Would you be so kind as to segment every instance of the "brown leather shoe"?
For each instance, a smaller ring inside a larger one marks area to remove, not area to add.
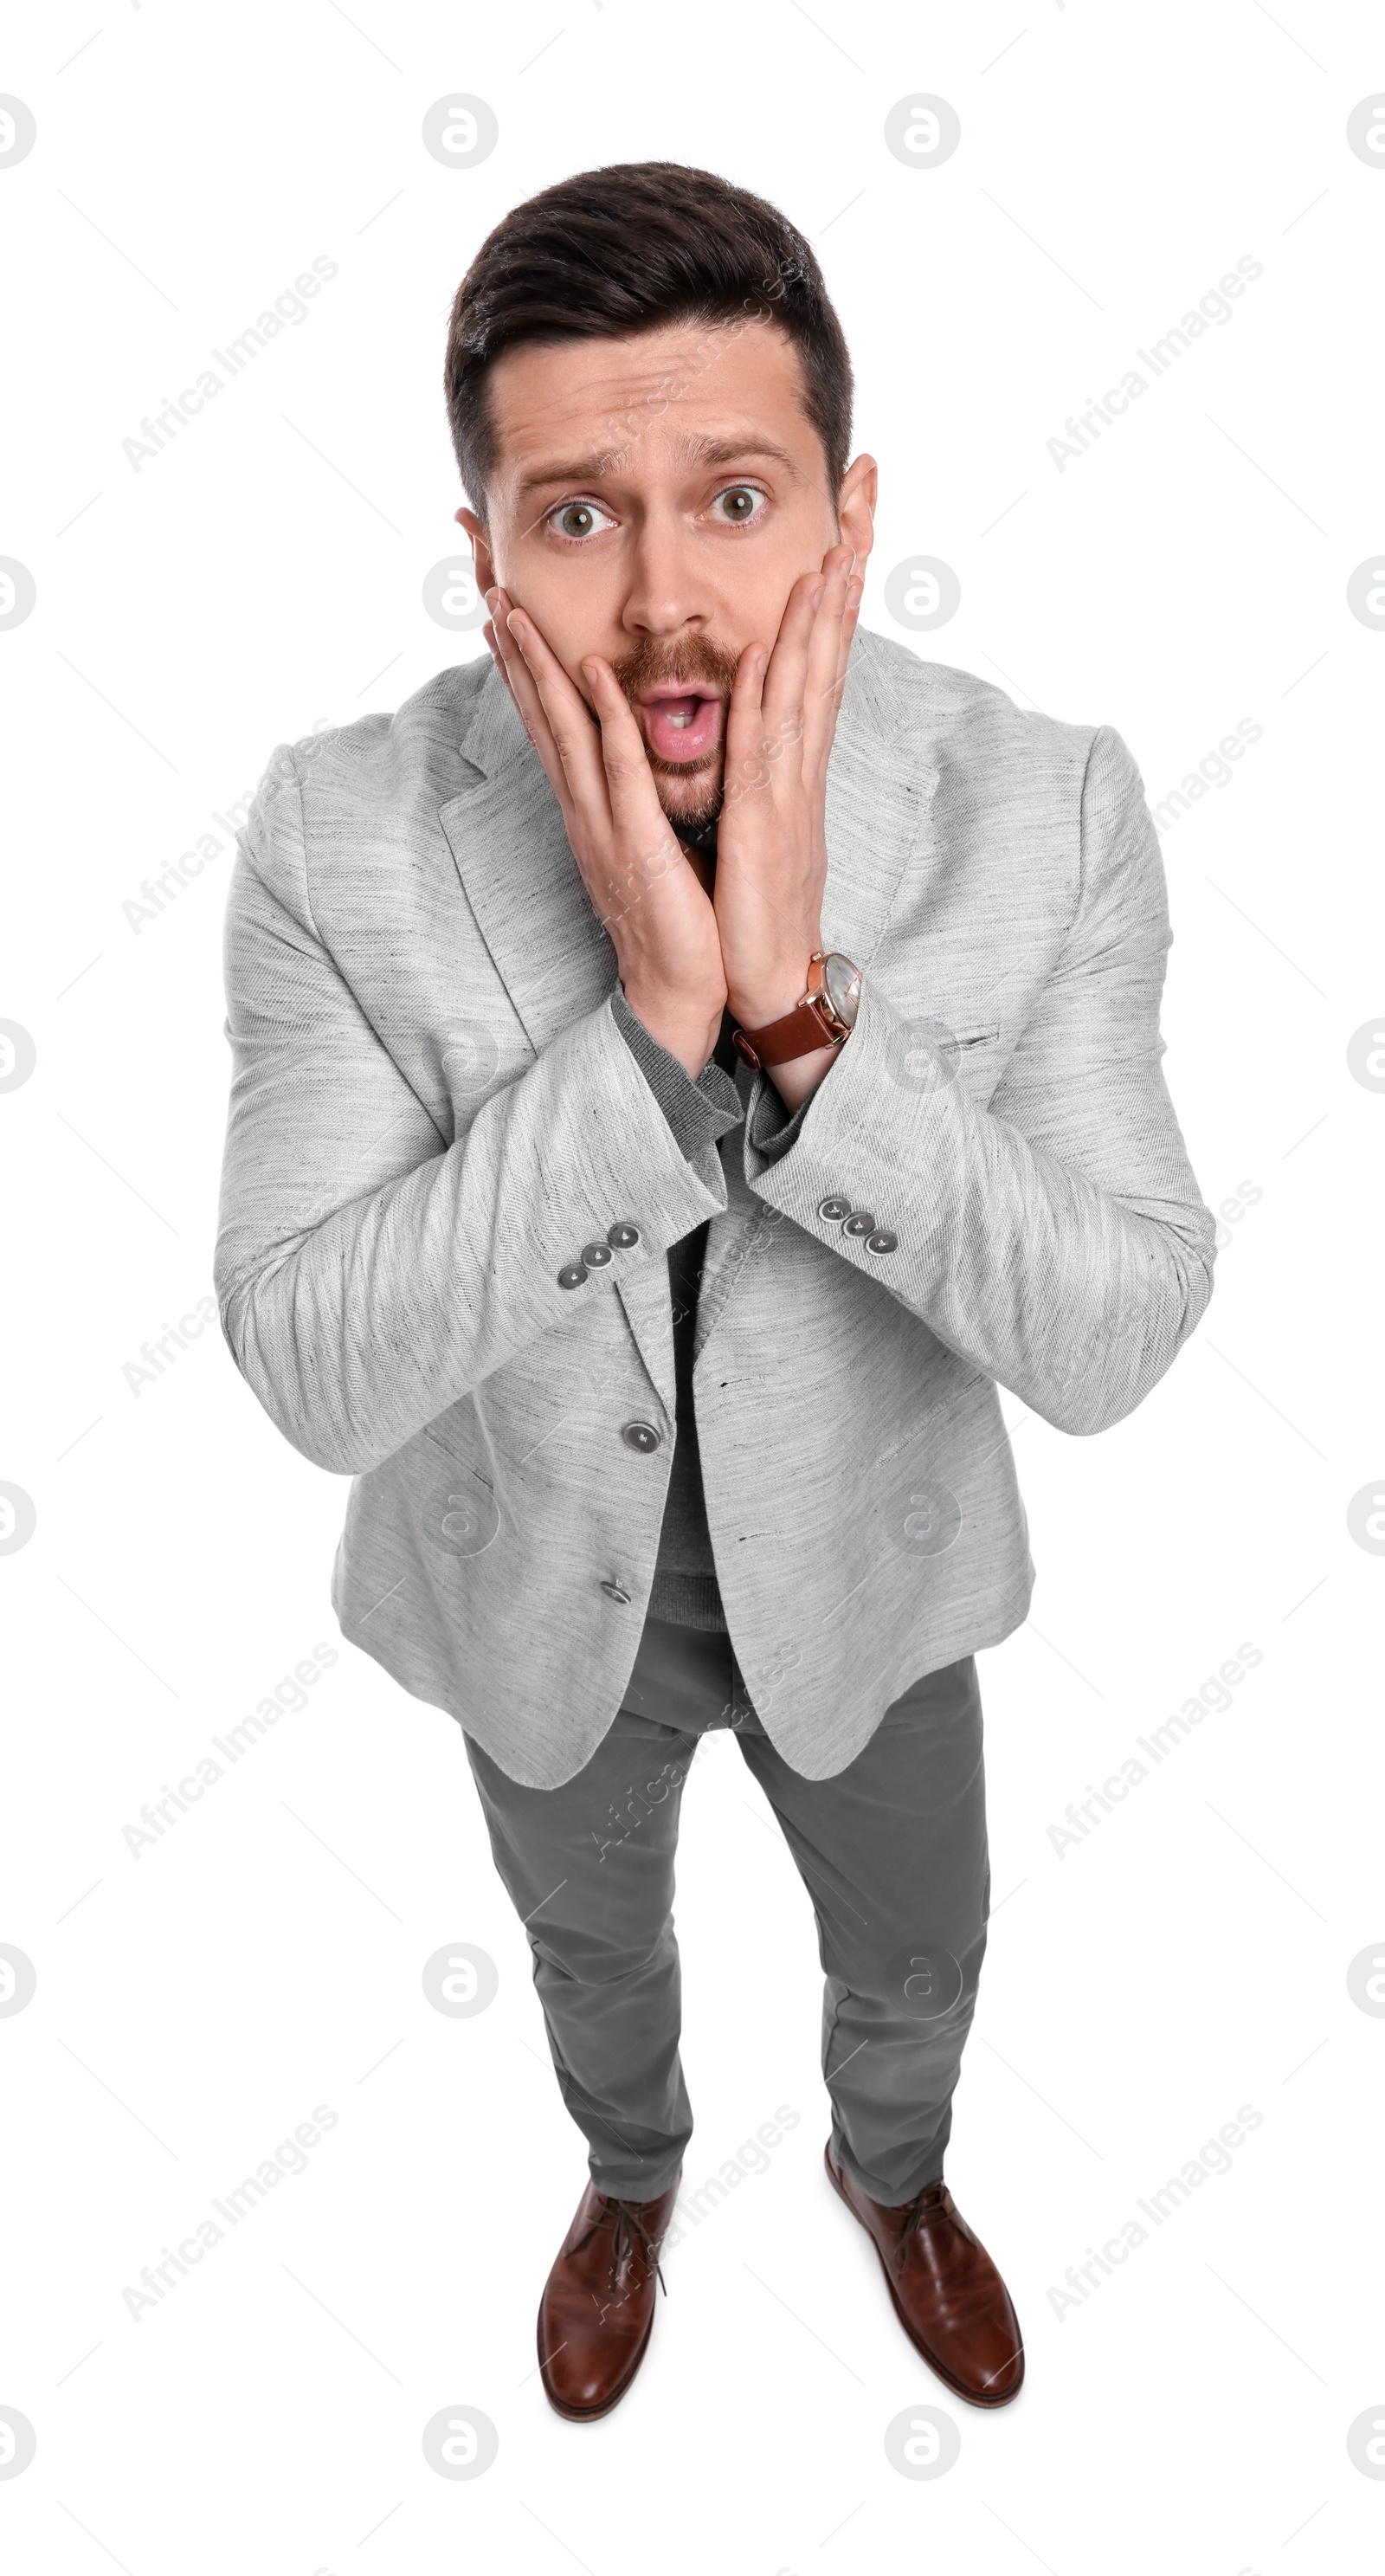
[[[556,2412],[574,2421],[594,2420],[611,2410],[625,2394],[640,2367],[652,2330],[659,2249],[671,2219],[679,2182],[654,2200],[636,2202],[609,2197],[588,2183],[567,2236],[549,2274],[539,2311],[538,2350],[543,2387]]]
[[[913,2200],[897,2207],[874,2203],[833,2159],[829,2139],[824,2158],[832,2185],[875,2242],[895,2310],[908,2337],[928,2364],[954,2393],[974,2404],[993,2408],[1012,2401],[1024,2379],[1024,2352],[1017,2317],[1002,2278],[985,2249],[956,2208],[945,2182],[931,2183]]]

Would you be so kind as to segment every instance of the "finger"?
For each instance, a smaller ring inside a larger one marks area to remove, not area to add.
[[[562,766],[567,791],[588,829],[599,835],[609,830],[610,818],[598,735],[585,702],[533,621],[524,611],[512,609],[506,623],[519,655],[518,670],[533,693]]]
[[[509,665],[513,655],[513,645],[508,633],[505,622],[512,605],[509,595],[503,588],[496,586],[485,592],[485,604],[488,611],[488,622],[483,629],[498,666],[509,682]]]
[[[840,632],[854,560],[853,548],[845,544],[832,548],[824,560],[821,599],[810,642],[807,690],[810,703],[833,685],[840,657]]]
[[[642,844],[657,847],[674,836],[663,812],[642,735],[633,710],[610,665],[603,657],[592,656],[580,665],[591,692],[600,730],[598,738],[613,823],[618,833],[638,836]]]
[[[805,688],[804,759],[810,766],[822,760],[835,728],[840,681],[845,668],[842,641],[854,556],[849,545],[832,549],[826,559],[823,591],[810,643]]]
[[[766,757],[763,687],[770,656],[767,647],[750,644],[741,653],[728,705],[723,800],[728,805],[768,784],[770,772]]]
[[[486,593],[486,603],[491,612],[490,619],[483,631],[508,692],[532,736],[532,730],[516,684],[516,667],[520,659],[505,622],[511,607],[508,593],[498,588]]]
[[[792,743],[801,738],[810,644],[825,584],[821,571],[801,575],[791,589],[765,675],[762,694],[763,731],[768,744]]]
[[[498,666],[527,734],[540,759],[565,815],[571,802],[563,762],[535,685],[507,628],[508,596],[503,590],[488,595],[493,607],[494,647]]]
[[[489,619],[483,627],[483,636],[499,676],[511,701],[519,713],[518,702],[496,635],[494,624]]]
[[[836,700],[839,708],[842,688],[849,663],[852,640],[858,623],[864,590],[864,577],[860,574],[853,574],[848,583],[842,626],[836,689]]]
[[[610,808],[610,870],[598,909],[608,929],[616,919],[628,918],[654,886],[688,864],[688,856],[664,812],[636,717],[609,663],[595,655],[579,666],[592,695],[599,726],[598,736]]]
[[[590,800],[582,797],[579,780],[574,780],[571,764],[554,728],[534,669],[520,646],[519,636],[509,621],[514,616],[524,626],[522,615],[508,607],[498,620],[499,634],[505,638],[507,675],[526,731],[540,758],[568,826],[570,840],[575,833],[579,838],[590,829]],[[609,827],[604,811],[595,819],[598,833]],[[530,635],[538,634],[528,620]]]
[[[840,712],[846,676],[849,665],[852,641],[858,624],[864,589],[864,576],[853,574],[848,583],[841,627],[837,670],[830,697],[830,730],[827,737],[828,749]]]

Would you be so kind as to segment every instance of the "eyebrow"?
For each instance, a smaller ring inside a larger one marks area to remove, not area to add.
[[[747,439],[702,437],[680,440],[677,452],[682,462],[692,466],[718,467],[756,459],[775,460],[797,477],[801,471],[791,453],[770,440],[753,437]],[[606,465],[624,450],[614,442],[574,460],[539,466],[522,477],[516,491],[521,496],[553,483],[585,484],[598,482]]]

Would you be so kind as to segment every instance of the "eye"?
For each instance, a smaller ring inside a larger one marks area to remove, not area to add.
[[[615,524],[609,513],[591,501],[570,501],[559,506],[548,514],[547,523],[559,536],[570,542],[581,542]]]
[[[718,494],[712,506],[714,514],[721,517],[723,524],[742,526],[752,524],[765,513],[768,498],[760,488],[744,485],[735,485]]]

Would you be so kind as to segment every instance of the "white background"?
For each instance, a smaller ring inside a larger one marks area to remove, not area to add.
[[[1385,2402],[1378,2217],[1382,2022],[1350,1999],[1347,1966],[1385,1933],[1375,1669],[1384,1563],[1348,1531],[1348,1503],[1385,1470],[1378,1378],[1380,1093],[1348,1071],[1348,1040],[1383,1007],[1378,843],[1381,634],[1350,613],[1345,585],[1382,539],[1378,349],[1385,173],[1348,149],[1346,119],[1385,72],[1379,17],[1352,5],[1004,0],[964,8],[550,0],[490,10],[290,0],[179,13],[165,0],[67,0],[15,19],[0,80],[37,118],[35,149],[1,175],[12,369],[1,549],[33,573],[37,606],[1,637],[11,868],[0,1012],[33,1034],[36,1071],[4,1094],[7,1402],[0,1475],[34,1499],[36,1533],[0,1562],[9,1649],[1,1932],[37,1969],[33,2002],[0,2024],[10,2116],[0,2399],[35,2427],[34,2463],[0,2490],[15,2570],[420,2575],[460,2566],[632,2576],[717,2562],[740,2576],[888,2569],[1333,2573],[1378,2567],[1385,2487],[1351,2463],[1347,2427]],[[992,2418],[949,2399],[899,2333],[871,2249],[827,2188],[812,1913],[732,1742],[706,1749],[686,1790],[679,1896],[696,2185],[785,2103],[800,2124],[670,2257],[649,2361],[619,2412],[586,2429],[554,2418],[534,2376],[534,2307],[585,2171],[548,2064],[522,1933],[493,1874],[458,1730],[336,1637],[326,1587],[346,1490],[289,1451],[210,1332],[136,1388],[124,1367],[209,1288],[226,1077],[219,946],[230,837],[212,818],[251,790],[276,743],[399,701],[481,641],[432,622],[420,586],[453,545],[457,489],[439,385],[449,298],[484,233],[512,203],[573,168],[648,156],[707,164],[779,202],[819,249],[859,371],[857,437],[883,469],[867,623],[894,634],[882,581],[915,548],[956,569],[962,606],[943,633],[902,638],[1065,719],[1119,728],[1157,803],[1244,717],[1263,736],[1164,836],[1174,924],[1165,1067],[1206,1197],[1259,1190],[1225,1240],[1207,1322],[1135,1419],[1091,1443],[1063,1439],[1008,1400],[1040,1574],[1033,1623],[982,1664],[996,1908],[948,2178],[1012,2286],[1030,2352],[1022,2399]],[[122,1828],[322,1640],[339,1654],[296,1712],[138,1858]],[[121,2293],[321,2103],[338,2123],[266,2203],[136,2322]],[[121,445],[319,255],[339,266],[310,309],[138,472]],[[1263,1660],[1120,1808],[1060,1858],[1047,1829],[1247,1641]],[[1046,442],[1246,255],[1264,276],[1062,473]],[[1073,2310],[1048,2295],[1245,2104],[1263,2116],[1231,2161]],[[963,140],[943,167],[901,166],[882,129],[911,82],[953,103]],[[469,170],[429,158],[419,128],[451,82],[494,107],[499,146]],[[499,1998],[466,2021],[429,2008],[422,1962],[460,1939],[496,1960]],[[454,2484],[426,2464],[423,2424],[462,2403],[497,2426],[496,2465]],[[920,2403],[955,2417],[961,2457],[935,2482],[896,2472],[884,2428]],[[208,831],[223,853],[134,927],[123,906]]]

